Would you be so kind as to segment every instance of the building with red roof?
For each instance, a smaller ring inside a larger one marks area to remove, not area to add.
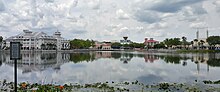
[[[146,37],[144,43],[146,47],[150,47],[150,48],[155,46],[153,45],[159,44],[159,41],[157,41],[152,38],[151,37],[148,41],[148,37],[147,39]]]

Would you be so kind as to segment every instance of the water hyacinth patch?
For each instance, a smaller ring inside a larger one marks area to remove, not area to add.
[[[79,83],[71,84],[58,85],[52,84],[43,84],[23,82],[18,84],[18,92],[83,92],[87,91],[92,92],[116,92],[130,92],[128,91],[137,92],[148,91],[171,92],[169,91],[174,92],[180,91],[181,92],[185,91],[190,92],[212,92],[214,91],[219,92],[220,90],[220,88],[218,87],[211,86],[208,84],[214,84],[219,86],[219,81],[202,81],[205,83],[200,84],[196,83],[192,84],[178,83],[159,83],[151,85],[146,85],[142,83],[141,83],[136,80],[137,81],[129,82],[118,82],[120,83],[114,82],[106,82],[102,83],[100,82],[89,84],[77,84]],[[1,91],[5,92],[9,92],[13,91],[14,87],[12,86],[14,85],[13,82],[6,82],[6,80],[4,80],[0,82],[0,87]]]

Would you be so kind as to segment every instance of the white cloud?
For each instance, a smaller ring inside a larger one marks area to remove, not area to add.
[[[153,38],[160,37],[165,37],[167,35],[165,31],[163,30],[158,30],[152,31],[154,30],[150,31],[146,31],[145,34],[149,37],[155,37]]]
[[[55,1],[53,0],[45,0],[45,2],[52,3]]]
[[[203,26],[201,22],[207,26],[211,28],[215,28],[219,26],[218,20],[220,19],[218,10],[220,6],[219,0],[179,0],[175,1],[153,0],[129,0],[131,1],[123,0],[0,0],[0,34],[8,37],[20,33],[24,29],[28,29],[34,31],[44,31],[48,33],[48,34],[52,33],[58,29],[63,33],[65,33],[65,38],[70,39],[79,37],[85,39],[104,40],[102,39],[116,40],[120,40],[123,35],[129,36],[131,40],[142,42],[144,37],[153,35],[163,40],[163,39],[168,37],[166,33],[173,33],[168,36],[170,37],[174,37],[178,36],[180,31],[186,33],[188,37],[193,39],[194,35],[193,27]],[[211,31],[218,34],[220,34],[216,31]],[[143,34],[146,32],[148,34]]]
[[[149,23],[153,23],[161,21],[162,19],[159,13],[157,12],[151,11],[140,10],[136,11],[134,15],[137,20],[141,22]]]
[[[219,12],[220,12],[220,1],[218,0],[216,1],[213,2],[213,3],[216,7],[216,11]]]
[[[155,3],[155,4],[150,7],[150,9],[155,10],[161,12],[176,12],[180,10],[185,6],[189,5],[203,1],[204,0],[183,0],[173,1],[169,1],[159,0],[159,1]]]
[[[0,0],[0,12],[5,10],[5,6],[2,0]]]
[[[146,28],[148,29],[163,29],[168,27],[168,24],[165,22],[158,22],[160,23],[155,23],[151,24]]]
[[[116,15],[118,19],[129,19],[129,15],[122,10],[123,9],[119,9],[116,11]]]
[[[220,1],[218,0],[214,1],[213,4],[217,5],[215,6],[220,6]]]
[[[141,31],[139,30],[144,30],[144,27],[140,26],[135,28],[137,29],[135,30]]]
[[[99,9],[100,7],[100,0],[89,0],[88,5],[90,8],[95,9]]]
[[[129,28],[127,27],[123,27],[118,31],[122,33],[123,32],[125,32],[129,30]]]
[[[191,23],[190,27],[193,28],[206,28],[207,26],[208,25],[204,22],[194,22],[196,23]]]
[[[122,26],[123,24],[121,24],[121,23],[116,25],[114,24],[109,25],[110,27],[114,29],[114,28],[118,28]]]

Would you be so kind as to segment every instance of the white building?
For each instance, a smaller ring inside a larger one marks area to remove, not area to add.
[[[199,31],[197,31],[196,34],[196,38],[194,41],[193,39],[193,43],[191,47],[193,48],[200,49],[200,48],[204,49],[208,49],[209,45],[207,41],[207,39],[209,36],[208,31],[207,30],[206,37],[202,37],[202,39],[199,35]]]
[[[123,44],[131,44],[132,42],[130,39],[129,41],[127,36],[122,38],[125,38],[122,40],[120,40],[120,43]]]
[[[58,32],[55,32],[53,36],[50,36],[43,32],[34,32],[27,30],[23,30],[24,33],[19,34],[15,36],[10,37],[5,40],[6,42],[6,48],[9,48],[10,46],[10,42],[20,42],[22,45],[22,49],[27,50],[39,49],[40,50],[56,50],[69,49],[70,45],[68,40],[65,40],[65,39],[61,37],[61,33],[57,31]]]

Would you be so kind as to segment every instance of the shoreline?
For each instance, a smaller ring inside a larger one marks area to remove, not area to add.
[[[21,52],[64,52],[68,53],[79,52],[83,52],[98,51],[125,51],[129,52],[130,50],[130,52],[134,51],[141,52],[158,53],[220,53],[220,50],[191,50],[175,49],[146,49],[140,50],[124,49],[74,49],[70,50],[21,50]],[[10,50],[0,50],[0,52],[10,52]]]
[[[125,81],[117,82],[111,81],[92,83],[81,84],[77,83],[69,83],[61,85],[60,84],[56,84],[50,83],[52,84],[31,83],[27,82],[22,82],[17,84],[18,90],[19,91],[29,91],[27,92],[34,91],[42,91],[65,92],[77,91],[78,92],[86,91],[93,92],[107,92],[105,91],[114,92],[127,92],[131,91],[136,92],[151,91],[155,92],[154,91],[164,92],[162,91],[171,92],[169,91],[178,92],[180,91],[183,92],[187,91],[188,92],[207,92],[205,91],[211,92],[216,91],[214,92],[220,91],[219,85],[219,81],[209,81],[211,80],[205,81],[198,82],[196,79],[195,82],[191,83],[177,83],[165,82],[149,84],[142,83],[137,80],[133,81]],[[6,91],[13,91],[14,89],[13,85],[14,86],[13,82],[8,82],[5,80],[1,82],[0,83],[4,85],[0,87],[2,89]]]

